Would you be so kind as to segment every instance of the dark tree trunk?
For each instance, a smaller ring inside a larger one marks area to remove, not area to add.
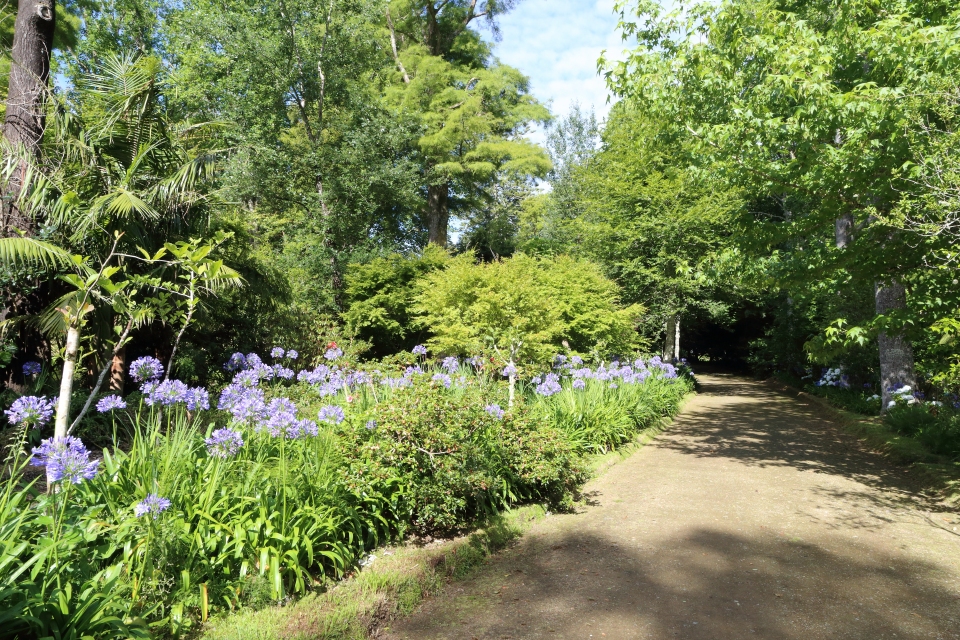
[[[6,115],[3,134],[9,143],[37,156],[45,125],[44,106],[55,22],[55,0],[20,0],[16,17]],[[3,235],[9,238],[14,228],[29,232],[33,225],[29,212],[22,211],[16,202],[21,190],[25,166],[4,188]]]
[[[439,185],[428,185],[427,219],[429,236],[429,242],[443,247],[447,247],[447,236],[449,213],[448,208],[449,186],[446,182]]]
[[[881,332],[878,338],[882,402],[884,412],[892,398],[894,389],[904,384],[915,388],[916,383],[912,345],[907,341],[901,333],[893,333]],[[886,282],[877,282],[875,290],[876,314],[881,315],[900,309],[906,309],[906,291],[902,284],[892,279]]]
[[[854,220],[852,214],[845,214],[835,220],[835,239],[836,247],[841,249],[846,247],[852,239],[854,224]]]

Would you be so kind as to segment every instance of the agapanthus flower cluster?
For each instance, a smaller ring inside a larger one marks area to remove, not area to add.
[[[234,352],[224,365],[224,370],[231,372],[239,371],[246,368],[246,359],[243,353],[237,352]]]
[[[535,392],[542,396],[548,397],[561,391],[562,389],[559,379],[559,376],[555,373],[548,373],[544,378],[544,380],[536,386]]]
[[[343,350],[335,346],[330,348],[325,351],[324,356],[327,360],[333,361],[338,359],[343,356]]]
[[[142,383],[155,381],[160,379],[164,372],[164,368],[162,364],[157,358],[146,356],[137,359],[132,362],[129,369],[129,373],[134,380]]]
[[[151,515],[155,521],[159,515],[170,507],[171,503],[169,499],[161,497],[156,494],[149,494],[146,498],[134,506],[134,513],[136,517],[142,517],[146,515]]]
[[[460,363],[459,359],[455,356],[449,356],[442,359],[441,367],[450,374],[455,373],[459,369]]]
[[[292,380],[295,374],[293,370],[289,368],[282,366],[278,364],[273,366],[273,373],[275,378],[286,380]]]
[[[431,378],[433,382],[438,382],[448,389],[452,386],[452,380],[449,375],[440,373],[436,373]]]
[[[205,439],[206,448],[209,456],[213,457],[226,458],[235,456],[243,446],[244,442],[241,433],[227,428],[221,428],[212,432],[210,437]]]
[[[299,355],[298,351],[291,349],[289,350],[288,350],[286,354],[286,358],[289,360],[297,360],[299,356]]]
[[[484,359],[480,356],[472,356],[468,361],[470,365],[477,369],[482,368],[484,364]]]
[[[42,367],[41,363],[34,361],[25,362],[22,368],[23,374],[25,376],[31,376],[38,375],[42,372]]]
[[[58,439],[49,438],[42,441],[40,446],[33,448],[30,462],[32,466],[46,467],[48,477],[51,482],[66,480],[74,484],[79,484],[84,480],[92,479],[97,473],[99,461],[89,459],[90,453],[78,438],[68,436]]]
[[[297,420],[297,407],[290,399],[281,397],[272,399],[267,406],[264,414],[265,418],[263,422],[258,426],[258,430],[262,429],[266,429],[269,434],[274,437],[289,437],[288,430]]]
[[[576,390],[583,390],[586,386],[586,382],[582,378],[578,378],[573,380],[572,384],[572,388]]]
[[[271,357],[274,359],[279,359],[285,356],[286,352],[283,348],[279,347],[274,347],[271,351]]]
[[[229,411],[237,422],[259,421],[263,418],[266,407],[263,391],[256,387],[247,387],[235,384],[230,384],[222,390],[218,403],[218,409]]]
[[[10,424],[38,429],[48,423],[54,415],[54,401],[41,396],[22,396],[13,402],[10,408],[4,411]]]
[[[318,420],[334,424],[338,424],[344,421],[345,417],[343,409],[336,405],[326,405],[319,410],[318,415]]]
[[[373,430],[376,428],[377,424],[375,420],[368,420],[365,425],[366,430]]]
[[[427,348],[423,345],[417,345],[413,347],[412,352],[414,355],[423,356],[427,356]]]
[[[179,380],[166,380],[150,387],[144,401],[149,406],[158,405],[167,406],[183,402],[186,402],[190,389],[185,383]]]
[[[503,377],[508,377],[517,375],[517,368],[511,363],[504,368],[501,373]]]
[[[484,408],[487,413],[494,417],[498,419],[502,419],[506,412],[497,404],[493,403],[488,405]]]
[[[187,390],[186,397],[184,401],[186,404],[186,408],[191,412],[198,410],[209,410],[209,393],[205,388],[199,387],[192,387]]]
[[[127,405],[123,398],[115,394],[106,396],[99,400],[96,406],[98,412],[103,413],[119,409],[123,409],[127,408]]]

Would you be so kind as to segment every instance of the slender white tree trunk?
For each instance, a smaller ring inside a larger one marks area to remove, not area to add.
[[[665,338],[663,354],[664,360],[671,361],[679,357],[680,327],[680,320],[678,314],[671,314],[667,319],[665,325]]]

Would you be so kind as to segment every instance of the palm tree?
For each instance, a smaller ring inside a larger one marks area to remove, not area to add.
[[[168,120],[161,91],[161,62],[155,58],[111,56],[104,60],[101,69],[82,78],[70,94],[55,105],[39,160],[26,157],[12,147],[5,147],[0,181],[9,180],[16,171],[23,183],[19,205],[31,214],[50,239],[19,237],[0,239],[0,266],[8,268],[35,265],[47,267],[49,274],[75,285],[67,294],[55,299],[43,316],[42,328],[65,335],[64,363],[54,437],[66,436],[72,383],[83,324],[97,304],[109,303],[112,296],[109,274],[119,265],[137,271],[130,258],[144,246],[151,254],[174,236],[185,236],[205,218],[208,197],[204,188],[213,169],[215,154],[202,152],[208,125],[178,126]],[[220,276],[235,280],[235,272],[224,270]],[[82,258],[74,253],[101,258]]]

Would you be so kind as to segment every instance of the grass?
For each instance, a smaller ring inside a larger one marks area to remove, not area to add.
[[[960,506],[960,462],[934,453],[919,440],[899,433],[883,422],[880,417],[866,415],[835,405],[830,399],[813,395],[786,384],[781,380],[774,380],[775,385],[805,397],[830,413],[840,424],[845,431],[857,437],[869,448],[882,454],[897,464],[909,467],[916,475],[927,489],[932,490],[939,499],[952,506]]]
[[[511,510],[491,520],[486,527],[468,536],[421,545],[410,543],[378,550],[372,563],[324,593],[310,595],[287,606],[272,606],[256,611],[245,611],[211,620],[200,637],[209,640],[366,640],[373,630],[396,618],[412,612],[425,597],[438,593],[451,580],[465,578],[485,563],[490,556],[506,547],[547,512],[541,505],[530,505]]]

